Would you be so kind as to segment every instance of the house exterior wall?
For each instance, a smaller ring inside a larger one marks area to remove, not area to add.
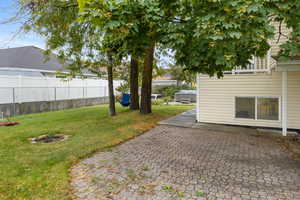
[[[286,24],[284,23],[280,24],[279,22],[273,22],[272,24],[277,30],[275,31],[276,33],[273,39],[269,41],[272,48],[271,49],[271,56],[277,56],[277,55],[280,50],[280,45],[286,42],[289,39],[285,36],[288,36],[290,34],[291,30],[287,28]],[[282,34],[279,38],[279,28]]]
[[[288,72],[288,103],[288,111],[287,109],[288,115],[288,128],[295,128],[299,129],[300,127],[300,72]]]
[[[288,40],[286,37],[291,32],[284,23],[273,22],[272,24],[284,35],[279,36],[278,30],[273,39],[269,41],[271,48],[266,58],[259,59],[255,58],[254,60],[255,70],[258,73],[252,73],[243,69],[238,72],[234,71],[230,74],[226,74],[222,79],[213,78],[203,75],[198,75],[197,90],[197,120],[201,122],[227,124],[238,125],[242,125],[280,128],[282,125],[281,118],[282,120],[282,109],[281,105],[282,101],[282,71],[281,73],[277,65],[278,63],[271,57],[276,57],[276,56],[280,50],[280,45]],[[279,97],[279,102],[280,106],[279,113],[279,121],[246,119],[239,119],[235,118],[235,97]],[[287,72],[287,128],[300,129],[300,69],[298,65],[291,71]],[[283,66],[281,70],[285,68],[288,66]]]
[[[281,127],[281,120],[276,121],[245,119],[235,119],[235,96],[246,97],[252,97],[256,96],[263,97],[278,97],[281,104],[282,88],[281,72],[273,72],[269,74],[268,73],[237,75],[225,75],[222,79],[212,78],[202,75],[198,75],[199,80],[198,87],[198,109],[197,117],[200,122],[225,124],[270,127],[274,127],[278,128]],[[288,128],[300,129],[300,72],[288,72]]]

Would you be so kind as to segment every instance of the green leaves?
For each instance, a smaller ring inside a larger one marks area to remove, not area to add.
[[[280,54],[292,56],[298,54],[299,50],[299,40],[295,39],[299,37],[299,21],[295,24],[296,19],[300,19],[299,12],[299,2],[293,1],[263,1],[255,0],[251,1],[243,0],[231,0],[222,2],[216,1],[201,1],[194,1],[194,4],[189,6],[189,14],[196,21],[190,21],[184,25],[183,29],[185,33],[184,43],[181,36],[179,43],[175,42],[172,46],[176,53],[175,55],[177,63],[184,66],[189,70],[204,73],[211,75],[217,74],[220,75],[225,70],[229,70],[236,66],[245,66],[253,56],[265,56],[270,47],[268,41],[273,39],[275,32],[278,32],[278,27],[274,27],[270,22],[271,16],[281,16],[278,19],[287,21],[288,26],[292,27],[293,31],[289,40],[286,44],[281,46],[283,49]],[[278,4],[288,4],[289,9],[289,13],[284,11],[287,7],[286,5],[276,6]]]
[[[86,0],[77,0],[78,2],[79,8],[82,12],[83,11],[86,3]]]
[[[228,33],[230,37],[234,38],[239,39],[242,37],[242,33],[238,32],[230,32]]]
[[[279,59],[287,59],[290,57],[300,56],[300,11],[299,13],[300,8],[300,4],[299,0],[291,0],[287,1],[273,0],[275,1],[266,3],[266,5],[270,11],[277,17],[273,17],[273,20],[281,24],[283,23],[286,27],[290,29],[291,33],[287,36],[284,32],[282,35],[283,30],[280,27],[278,31],[281,34],[280,37],[283,37],[288,40],[283,44],[280,47],[282,48],[278,55]]]
[[[189,0],[185,1],[179,0],[136,0],[132,1],[122,0],[70,0],[66,2],[59,0],[51,0],[42,5],[38,5],[38,9],[31,10],[32,22],[34,29],[45,36],[50,49],[63,50],[64,58],[71,57],[78,61],[82,58],[97,62],[101,59],[101,51],[111,51],[117,57],[121,58],[130,55],[135,55],[140,58],[144,56],[144,52],[153,41],[162,49],[171,49],[175,54],[174,58],[177,64],[190,71],[204,73],[221,76],[223,71],[232,69],[233,67],[246,65],[253,56],[265,56],[270,47],[268,42],[275,39],[273,34],[280,31],[271,22],[283,22],[292,32],[288,35],[284,36],[287,40],[282,46],[279,56],[283,58],[300,55],[300,5],[299,0],[284,1],[280,0],[230,0],[225,1],[217,0],[205,0],[201,1]]]

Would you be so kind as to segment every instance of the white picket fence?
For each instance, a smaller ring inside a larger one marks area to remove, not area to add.
[[[72,99],[103,97],[108,96],[108,89],[107,80],[93,79],[81,79],[63,80],[55,78],[26,77],[20,76],[0,76],[0,104],[15,103],[29,102],[44,101],[50,101]],[[118,87],[123,81],[114,81],[114,88]]]

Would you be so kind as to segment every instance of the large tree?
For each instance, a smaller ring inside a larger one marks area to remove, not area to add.
[[[160,42],[163,36],[166,32],[162,27],[170,21],[168,18],[175,14],[171,12],[172,6],[169,8],[165,1],[150,0],[148,1],[121,1],[113,0],[109,1],[87,0],[80,0],[79,4],[82,11],[83,20],[89,21],[96,26],[107,28],[107,29],[119,34],[114,38],[119,39],[121,45],[119,51],[126,54],[138,55],[143,60],[142,79],[141,102],[140,112],[144,114],[152,113],[151,106],[152,76],[155,50],[157,46],[164,48]]]
[[[131,93],[130,100],[130,109],[133,110],[138,110],[139,108],[139,61],[133,57],[131,57],[130,68],[130,95]]]
[[[230,70],[237,66],[246,67],[253,56],[262,57],[266,55],[270,47],[269,40],[274,39],[274,35],[279,31],[274,22],[285,23],[292,31],[286,43],[282,45],[283,49],[280,53],[280,56],[291,56],[299,54],[299,1],[295,0],[286,1],[278,0],[271,1],[267,0],[206,0],[202,1],[190,0],[151,0],[147,1],[131,0],[132,1],[79,0],[82,9],[96,21],[104,22],[108,26],[115,30],[119,30],[122,39],[129,38],[131,46],[125,46],[126,51],[132,48],[141,48],[144,53],[144,63],[141,110],[142,114],[151,112],[150,98],[151,86],[151,75],[153,59],[153,47],[171,48],[175,53],[175,59],[177,64],[184,67],[186,70],[208,74],[212,76],[216,74],[219,77],[223,75],[223,71]]]
[[[30,0],[28,1],[24,1],[21,7],[24,13],[28,13],[29,17],[25,24],[24,28],[28,30],[33,30],[45,37],[48,50],[53,50],[58,52],[60,58],[67,63],[67,66],[71,73],[70,76],[77,76],[87,69],[94,73],[98,74],[100,67],[107,66],[107,73],[109,97],[109,114],[112,116],[116,115],[114,90],[113,83],[113,70],[114,66],[120,64],[122,58],[116,52],[115,50],[119,44],[114,43],[112,38],[113,32],[105,33],[103,30],[84,21],[80,20],[79,10],[78,5],[76,0],[65,1],[57,0],[48,1],[44,0],[34,1],[36,0]],[[105,43],[106,40],[110,40],[110,43]]]
[[[95,45],[91,41],[97,40],[105,50],[114,51],[115,57],[135,55],[143,59],[143,67],[141,107],[141,114],[151,113],[151,87],[154,53],[156,49],[172,49],[175,53],[174,57],[177,64],[190,71],[222,76],[224,71],[232,69],[236,66],[246,66],[253,56],[265,56],[270,47],[269,40],[274,39],[274,35],[279,32],[280,37],[287,37],[287,42],[282,45],[283,49],[280,53],[279,57],[285,57],[299,55],[300,50],[299,43],[300,29],[299,18],[299,11],[300,7],[299,0],[291,0],[287,1],[277,0],[205,0],[201,1],[193,0],[79,0],[80,16],[68,12],[64,13],[67,8],[78,9],[75,0],[66,1],[60,0],[38,1],[32,0],[32,2],[42,2],[53,5],[52,9],[59,7],[60,13],[67,16],[62,23],[57,15],[52,16],[52,20],[44,23],[48,23],[50,28],[59,31],[54,27],[58,21],[63,25],[62,29],[72,27],[70,34],[82,41],[70,46],[64,46],[66,50],[74,52],[77,48],[86,49],[95,49]],[[287,25],[292,31],[289,36],[283,35],[274,22]],[[48,43],[64,43],[66,37],[63,30],[62,34],[57,33],[61,39],[54,42],[50,39]],[[92,36],[84,42],[81,38],[88,34]],[[68,14],[73,19],[78,18],[70,22]],[[47,14],[51,13],[47,9],[43,9]],[[91,50],[89,54],[95,54]]]

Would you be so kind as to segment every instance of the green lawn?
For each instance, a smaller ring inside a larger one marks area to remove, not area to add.
[[[45,113],[34,114],[17,117],[12,119],[20,122],[20,125],[12,127],[0,127],[0,199],[18,200],[20,199],[29,200],[33,199],[50,200],[59,200],[70,199],[69,195],[69,180],[68,171],[71,165],[80,159],[85,157],[94,152],[100,150],[105,150],[114,145],[138,135],[147,130],[155,126],[155,122],[192,108],[191,106],[183,105],[165,105],[153,106],[153,110],[154,114],[142,116],[137,112],[132,112],[125,108],[117,107],[118,112],[118,116],[112,118],[107,116],[107,105],[99,106]],[[58,132],[72,136],[68,140],[49,144],[31,144],[28,140],[28,138],[50,133],[55,133]]]

